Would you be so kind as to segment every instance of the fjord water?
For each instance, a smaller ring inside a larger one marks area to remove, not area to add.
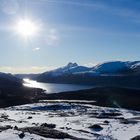
[[[45,92],[48,93],[56,93],[70,91],[75,91],[80,90],[93,88],[93,86],[85,85],[68,84],[63,84],[47,83],[43,83],[28,79],[22,79],[24,80],[24,84],[22,85],[29,87],[36,88],[40,88],[47,91]]]

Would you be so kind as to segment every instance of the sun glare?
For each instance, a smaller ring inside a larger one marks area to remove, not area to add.
[[[36,34],[38,29],[36,25],[33,21],[27,19],[23,19],[21,20],[20,20],[17,22],[16,29],[18,33],[24,37],[27,37],[32,36]]]

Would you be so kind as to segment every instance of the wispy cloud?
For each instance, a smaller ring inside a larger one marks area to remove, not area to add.
[[[54,28],[50,29],[45,37],[45,40],[48,46],[49,44],[49,46],[56,45],[59,41],[60,37],[58,35],[58,31],[57,33],[56,29],[52,29]]]
[[[50,66],[51,67],[45,66],[31,66],[27,67],[29,66],[25,67],[16,67],[6,66],[8,67],[4,66],[6,67],[0,67],[0,71],[2,72],[9,73],[17,74],[18,73],[39,73],[51,70],[55,68],[56,67]]]
[[[83,65],[87,67],[92,67],[98,64],[96,61],[96,63],[92,62],[90,62]]]
[[[140,33],[136,31],[130,31],[118,30],[112,31],[111,29],[102,27],[97,27],[99,26],[95,27],[94,26],[92,27],[78,26],[74,25],[62,24],[63,25],[59,25],[59,29],[63,31],[72,32],[76,32],[76,33],[78,32],[82,34],[85,34],[87,31],[87,33],[91,32],[95,34],[97,35],[95,36],[112,36],[131,37],[131,36],[134,37],[140,37]],[[68,38],[72,36],[71,34],[62,34],[61,37],[68,37]]]
[[[0,7],[2,11],[6,14],[11,15],[16,14],[19,9],[19,5],[18,0],[1,0]]]
[[[69,0],[71,1],[65,0],[42,0],[38,1],[38,0],[35,1],[36,0],[32,1],[33,3],[40,4],[44,3],[59,4],[68,5],[80,7],[86,8],[84,7],[88,8],[88,7],[93,9],[94,10],[102,9],[106,9],[106,6],[104,4],[98,3],[94,1],[95,2],[88,2],[85,0],[80,1],[76,0],[78,1],[74,0]]]
[[[58,0],[60,1],[56,0],[40,0],[40,2],[54,3],[59,4],[70,5],[77,6],[90,9],[99,11],[107,12],[111,14],[117,15],[119,16],[132,18],[132,20],[132,21],[136,21],[134,20],[133,19],[134,18],[135,18],[139,20],[140,20],[140,12],[134,9],[129,8],[125,6],[121,7],[120,7],[116,5],[111,5],[107,3],[103,2],[99,2],[95,1],[89,2],[83,0],[82,2],[80,1],[74,1]],[[120,3],[119,0],[118,3]]]
[[[41,49],[38,47],[31,49],[34,51],[39,51]]]
[[[125,8],[109,7],[113,9],[112,10],[113,14],[123,17],[130,18],[131,21],[136,21],[134,19],[140,20],[140,12],[137,11],[133,9]]]

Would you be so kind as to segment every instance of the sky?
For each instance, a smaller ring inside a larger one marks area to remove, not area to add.
[[[37,73],[49,70],[61,66],[65,65],[69,62],[76,62],[81,65],[91,66],[100,62],[121,60],[122,61],[129,61],[140,60],[139,52],[140,52],[140,0],[1,0],[0,5],[0,71],[4,72],[19,73]],[[31,26],[28,31],[35,26],[36,32],[27,37],[28,30],[25,32],[24,24],[19,27],[20,21],[25,19],[31,22]]]

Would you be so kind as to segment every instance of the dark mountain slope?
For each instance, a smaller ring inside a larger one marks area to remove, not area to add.
[[[22,104],[29,103],[36,101],[41,98],[42,99],[47,94],[43,94],[43,90],[41,89],[36,89],[24,87],[22,84],[22,80],[19,79],[9,74],[7,74],[1,73],[0,76],[0,107],[5,107],[14,105],[18,105]]]
[[[96,88],[72,92],[67,92],[52,94],[47,95],[47,99],[49,100],[53,99],[73,100],[92,100],[96,101],[95,105],[105,106],[114,107],[126,108],[130,109],[139,110],[140,112],[140,90],[127,88],[111,87],[98,87]]]

